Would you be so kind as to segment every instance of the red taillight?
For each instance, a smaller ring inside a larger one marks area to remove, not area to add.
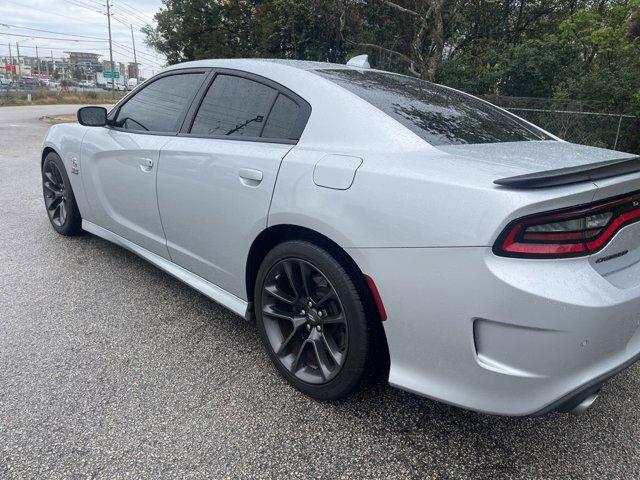
[[[499,237],[493,248],[494,253],[501,256],[547,258],[567,257],[589,255],[603,248],[621,228],[640,219],[640,192],[591,204],[524,217],[510,223]]]

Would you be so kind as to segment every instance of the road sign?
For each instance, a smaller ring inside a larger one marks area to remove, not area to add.
[[[115,72],[109,71],[104,71],[103,74],[104,78],[116,78],[116,79],[120,78],[120,72],[118,71],[113,71]]]

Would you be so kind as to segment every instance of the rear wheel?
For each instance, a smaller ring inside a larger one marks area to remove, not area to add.
[[[264,259],[258,273],[254,298],[258,330],[270,357],[281,374],[297,389],[317,399],[326,400],[338,399],[348,394],[361,385],[371,352],[370,344],[373,332],[366,318],[364,306],[354,282],[339,262],[324,249],[306,241],[287,241],[275,247]]]
[[[43,191],[45,204],[48,216],[52,226],[58,233],[68,236],[78,234],[81,230],[81,218],[66,170],[60,157],[55,152],[50,152],[46,157],[43,165],[42,176]]]

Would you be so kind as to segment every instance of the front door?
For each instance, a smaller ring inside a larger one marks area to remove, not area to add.
[[[171,137],[139,134],[105,128],[91,128],[84,139],[82,150],[82,176],[93,218],[88,220],[154,253],[167,257],[166,245],[158,211],[156,192],[156,179],[160,148],[169,141]]]

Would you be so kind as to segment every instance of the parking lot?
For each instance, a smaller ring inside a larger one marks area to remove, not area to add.
[[[581,417],[554,414],[539,418],[504,418],[467,412],[380,385],[339,403],[319,403],[300,395],[279,378],[263,350],[251,325],[125,250],[90,235],[74,238],[59,237],[50,227],[43,207],[39,167],[40,144],[49,125],[39,120],[40,116],[72,113],[78,106],[0,107],[0,201],[3,205],[0,229],[0,478],[300,478],[638,478],[640,474],[640,368],[633,367],[608,383],[593,408]]]

